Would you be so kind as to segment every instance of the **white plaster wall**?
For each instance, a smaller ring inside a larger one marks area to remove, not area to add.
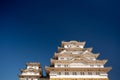
[[[64,68],[66,64],[63,64],[55,63],[55,67],[59,67]],[[61,66],[58,66],[59,65]],[[69,68],[69,65],[68,66]]]
[[[92,75],[88,75],[88,72],[84,72],[84,75],[81,75],[80,72],[76,72],[77,74],[78,75],[73,75],[73,73],[71,72],[69,72],[69,75],[65,75],[65,72],[61,72],[61,75],[58,75],[58,72],[52,72],[54,71],[50,72],[50,78],[69,78],[67,77],[72,78],[107,78],[108,75],[107,74],[103,72],[104,73],[100,73],[100,75],[96,75],[96,72],[92,72]],[[103,74],[105,75],[102,75]]]
[[[56,75],[58,76],[50,76],[50,78],[107,78],[107,76],[103,76],[93,75],[80,75],[82,76],[78,75],[73,75],[75,76],[71,75],[66,75],[68,76],[64,75],[58,75],[60,76]]]
[[[60,54],[67,53],[65,52],[72,54],[80,54],[84,52],[82,51],[68,51],[64,50],[60,52]]]
[[[96,65],[90,66],[92,65],[82,65],[78,63],[74,64],[72,63],[68,66],[71,68],[104,68],[104,66],[102,65],[100,66]]]
[[[73,68],[79,68],[84,67],[88,67],[90,66],[83,63],[72,63],[68,65],[70,66],[68,67]]]
[[[83,48],[85,46],[80,45],[78,46],[71,44],[69,45],[64,45],[64,48],[70,48],[68,47],[72,48],[79,47],[79,48]]]
[[[95,61],[96,59],[97,58],[91,57],[86,57],[86,59]]]
[[[84,46],[79,46],[80,48],[84,48]]]
[[[83,52],[81,51],[72,51],[72,54],[81,54]]]
[[[35,69],[39,69],[39,67],[37,66],[27,66],[27,69],[31,68]]]
[[[71,57],[66,57],[62,56],[64,57],[58,57],[58,60],[71,60],[73,58]]]
[[[69,66],[64,66],[67,64],[63,64],[55,63],[55,67],[64,67],[77,68],[104,68],[104,65],[97,66],[99,65],[93,64],[92,66],[87,64],[81,63],[72,63],[67,65]],[[59,65],[61,66],[58,66]]]
[[[25,72],[27,73],[23,73],[20,75],[39,75],[39,73],[29,72]]]
[[[68,46],[66,45],[64,45],[64,48],[68,48]]]
[[[59,53],[62,54],[66,52],[66,50],[64,50]]]
[[[96,68],[104,68],[104,65],[99,65],[101,66],[95,65],[93,66]]]

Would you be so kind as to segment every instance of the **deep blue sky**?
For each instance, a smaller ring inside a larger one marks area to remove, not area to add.
[[[110,80],[119,80],[119,76],[120,72],[119,70],[120,66],[119,60],[120,54],[120,21],[120,9],[119,0],[76,0],[78,1],[74,0],[73,1],[69,0],[53,0],[19,0],[0,0],[0,64],[1,62],[0,70],[0,74],[1,80],[16,80],[18,79],[17,74],[21,73],[19,72],[20,69],[25,67],[26,62],[41,62],[43,69],[45,65],[49,65],[49,61],[51,57],[53,57],[54,52],[57,52],[57,47],[60,46],[62,40],[63,41],[75,40],[82,41],[86,41],[86,46],[84,47],[93,47],[93,52],[97,53],[98,52],[101,54],[99,58],[100,59],[107,59],[109,60],[106,66],[111,66],[114,68],[109,73]]]

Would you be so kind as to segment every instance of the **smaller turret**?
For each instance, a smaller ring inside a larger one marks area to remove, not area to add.
[[[21,69],[21,74],[19,76],[19,80],[39,80],[40,77],[42,77],[42,71],[40,63],[34,62],[35,63],[31,62],[26,64],[26,69]]]

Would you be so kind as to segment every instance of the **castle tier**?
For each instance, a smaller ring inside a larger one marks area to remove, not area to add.
[[[104,67],[105,63],[108,61],[106,60],[98,60],[97,58],[99,55],[99,53],[92,53],[92,48],[84,48],[85,42],[79,42],[75,41],[65,42],[63,40],[61,47],[58,47],[58,52],[54,54],[54,57],[50,60],[50,64],[51,63],[49,67],[47,66],[45,67],[47,75],[50,77],[50,80],[109,80],[108,75],[108,73],[111,69],[111,67]]]
[[[37,63],[35,62],[33,63],[27,63],[26,66],[28,68],[24,69],[21,69],[21,74],[19,76],[19,80],[39,80],[40,78],[41,76],[42,78],[42,70],[40,64],[41,63]]]

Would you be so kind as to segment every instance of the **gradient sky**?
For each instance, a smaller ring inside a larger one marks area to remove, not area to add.
[[[62,40],[63,41],[75,40],[80,41],[86,41],[86,46],[84,47],[93,47],[93,52],[96,53],[100,53],[99,59],[108,59],[106,66],[112,66],[113,69],[109,72],[109,74],[110,80],[119,80],[120,69],[120,61],[119,63],[120,55],[120,51],[119,53],[120,47],[120,9],[119,0],[65,0],[0,0],[0,64],[1,62],[0,69],[0,74],[1,80],[17,80],[19,76],[16,76],[20,73],[20,69],[25,67],[26,62],[40,62],[43,68],[43,70],[45,65],[49,65],[50,63],[49,61],[51,57],[53,57],[54,52],[57,52],[57,47],[60,46]]]

